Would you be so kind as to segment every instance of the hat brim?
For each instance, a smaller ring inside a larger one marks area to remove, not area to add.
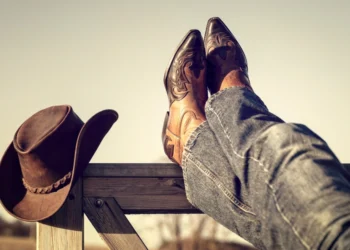
[[[88,164],[105,136],[118,118],[118,114],[113,110],[105,110],[96,114],[85,123],[80,131],[77,139],[74,158],[74,162],[72,168],[72,177],[69,183],[65,186],[57,191],[46,194],[38,194],[27,191],[23,185],[22,176],[18,155],[12,143],[8,147],[0,163],[0,197],[2,205],[11,215],[20,220],[32,222],[44,220],[54,214],[61,208],[76,180],[82,175],[84,170]]]

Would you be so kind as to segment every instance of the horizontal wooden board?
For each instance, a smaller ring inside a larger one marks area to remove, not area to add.
[[[83,182],[84,186],[84,197],[111,197],[122,196],[145,195],[185,195],[184,183],[182,178],[115,178],[94,178],[96,177],[87,178],[85,177]]]
[[[125,163],[121,164],[113,163],[91,163],[84,172],[84,177],[182,177],[182,171],[181,167],[175,164],[169,163],[144,163],[140,164],[136,163]]]
[[[107,163],[91,163],[84,172],[84,177],[179,177],[183,177],[182,173],[182,169],[177,164],[169,163]],[[348,164],[343,164],[345,167],[350,169],[350,164],[346,163]]]
[[[175,164],[90,164],[86,170],[84,176],[83,188],[84,192],[84,197],[101,198],[115,198],[125,213],[130,213],[134,214],[141,213],[202,213],[187,201],[185,191],[181,168]],[[344,164],[345,167],[350,169],[350,164]]]
[[[182,178],[126,178],[108,178],[84,177],[84,197],[102,198],[115,198],[118,203],[121,207],[124,213],[138,214],[141,213],[202,213],[191,205],[188,201],[186,197],[183,180]]]
[[[123,209],[124,213],[131,214],[150,213],[154,214],[165,213],[201,213],[201,211],[192,206],[184,195],[175,195],[171,196],[165,195],[141,195],[139,196],[123,196],[115,197],[118,203]]]

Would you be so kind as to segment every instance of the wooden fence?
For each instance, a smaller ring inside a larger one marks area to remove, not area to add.
[[[180,167],[174,164],[89,164],[82,177],[74,186],[64,205],[55,215],[37,224],[37,249],[44,250],[80,250],[84,248],[83,237],[83,214],[85,213],[92,224],[110,249],[148,249],[144,244],[127,219],[125,214],[170,213],[201,213],[186,200],[182,171]]]
[[[201,213],[188,202],[186,198],[181,167],[174,164],[89,164],[82,178],[76,183],[62,208],[53,216],[37,224],[37,249],[44,250],[80,250],[84,249],[83,234],[83,214],[85,213],[92,224],[110,249],[132,250],[147,249],[144,244],[127,219],[125,214],[170,213]],[[347,168],[350,164],[344,164]]]

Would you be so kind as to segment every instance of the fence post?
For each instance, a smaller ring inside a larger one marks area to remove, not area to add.
[[[83,189],[83,181],[81,177],[76,183],[72,189],[65,203],[56,214],[41,222],[37,223],[37,250],[76,250],[81,250],[84,248],[83,233],[84,228],[83,217],[83,208],[82,210],[83,199],[82,195]]]

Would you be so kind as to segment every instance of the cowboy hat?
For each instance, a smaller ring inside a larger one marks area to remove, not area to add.
[[[12,215],[18,219],[25,221],[39,221],[49,217],[59,210],[65,201],[76,180],[80,177],[106,134],[118,118],[118,114],[112,110],[105,110],[96,114],[85,123],[76,115],[71,106],[63,105],[50,107],[36,113],[24,122],[17,131],[12,142],[7,149],[0,163],[0,197],[2,205]]]

